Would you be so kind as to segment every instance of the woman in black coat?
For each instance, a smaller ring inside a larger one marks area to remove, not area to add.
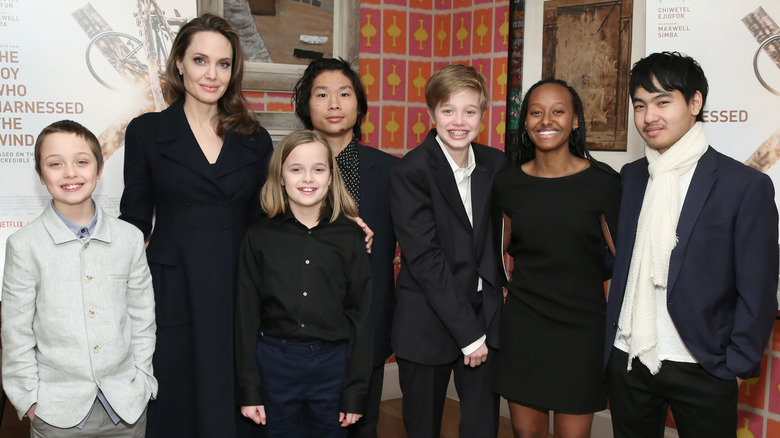
[[[191,21],[181,29],[173,44],[165,73],[164,92],[170,107],[161,112],[144,114],[131,122],[126,131],[124,176],[125,186],[120,205],[121,218],[137,226],[149,239],[147,255],[154,282],[157,322],[157,342],[153,365],[159,384],[159,397],[149,405],[147,437],[219,437],[250,436],[253,426],[240,416],[235,401],[233,338],[233,308],[238,249],[247,228],[260,215],[259,192],[266,178],[269,158],[273,148],[270,136],[246,107],[241,90],[243,58],[237,34],[223,18],[207,14]]]

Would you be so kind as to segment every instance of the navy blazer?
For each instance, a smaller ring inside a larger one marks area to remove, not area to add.
[[[774,200],[774,186],[769,177],[718,152],[710,147],[698,162],[681,211],[677,229],[678,242],[671,254],[666,303],[672,320],[686,346],[707,372],[722,379],[750,378],[760,375],[760,361],[771,331],[777,311],[778,261],[778,215]],[[606,364],[616,336],[639,216],[649,176],[647,158],[625,165],[621,172],[623,188],[616,247],[617,253],[607,308],[606,342],[604,355]]]
[[[435,138],[436,131],[432,129],[422,144],[408,153],[393,170],[391,184],[391,202],[393,222],[402,257],[401,269],[396,281],[396,295],[397,301],[392,330],[392,347],[399,357],[426,365],[440,365],[450,363],[462,355],[462,349],[486,334],[488,345],[498,347],[498,316],[502,298],[500,261],[495,229],[500,222],[500,216],[490,209],[490,195],[494,177],[505,165],[506,160],[502,151],[472,142],[476,166],[471,177],[472,191],[473,227],[468,219],[449,163]],[[483,278],[481,319],[476,312],[472,303],[479,277]]]
[[[381,366],[392,353],[390,345],[390,327],[395,304],[394,289],[394,270],[393,261],[396,250],[396,240],[392,224],[390,209],[390,173],[393,166],[400,161],[397,157],[368,146],[358,145],[360,198],[360,216],[375,234],[369,259],[373,288],[371,312],[371,325],[373,333],[373,367]]]

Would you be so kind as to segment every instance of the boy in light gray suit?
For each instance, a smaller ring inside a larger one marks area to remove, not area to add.
[[[31,437],[113,436],[144,437],[147,403],[157,393],[157,383],[152,373],[152,358],[155,342],[155,312],[152,282],[145,255],[143,237],[135,227],[106,214],[91,198],[102,171],[103,159],[99,143],[94,134],[78,123],[64,120],[45,127],[35,143],[35,169],[53,199],[40,216],[7,239],[2,291],[2,373],[3,389],[21,417],[28,415],[32,423]]]

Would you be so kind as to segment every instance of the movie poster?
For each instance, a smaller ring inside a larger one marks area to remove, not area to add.
[[[709,82],[710,90],[704,110],[705,128],[711,145],[719,151],[770,175],[775,182],[776,192],[780,192],[780,164],[776,163],[780,155],[780,26],[780,2],[773,0],[647,0],[646,33],[647,53],[667,50],[685,53],[695,58],[702,66]]]
[[[196,0],[0,0],[0,240],[4,249],[7,237],[40,214],[51,198],[34,171],[34,141],[41,129],[57,120],[70,119],[83,124],[98,136],[106,159],[103,175],[93,196],[109,214],[116,215],[123,185],[122,179],[124,132],[127,123],[140,114],[165,108],[159,82],[173,37],[181,26],[196,15]],[[3,250],[0,254],[0,270],[6,257]]]

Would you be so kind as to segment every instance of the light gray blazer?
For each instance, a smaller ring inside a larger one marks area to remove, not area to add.
[[[108,215],[97,205],[98,220],[94,232],[88,240],[80,241],[56,214],[50,203],[40,216],[7,239],[2,291],[2,386],[21,418],[33,404],[37,403],[34,414],[50,425],[62,428],[73,427],[86,417],[100,389],[116,413],[126,422],[134,423],[144,411],[150,398],[156,397],[158,381],[153,377],[152,360],[156,338],[154,298],[151,278],[146,259],[142,234],[136,227]]]

